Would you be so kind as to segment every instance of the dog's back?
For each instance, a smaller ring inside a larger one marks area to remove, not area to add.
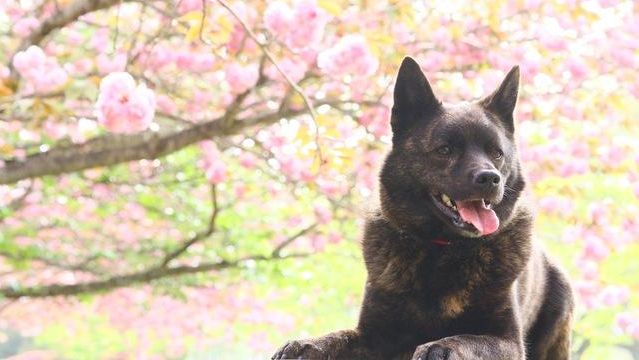
[[[519,313],[524,325],[527,359],[568,359],[570,355],[570,339],[572,315],[574,304],[573,296],[569,282],[558,266],[549,260],[548,256],[539,248],[537,248],[526,269],[519,277],[517,281],[518,298],[520,306]]]

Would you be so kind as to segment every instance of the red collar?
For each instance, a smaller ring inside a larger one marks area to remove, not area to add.
[[[433,239],[431,239],[431,243],[432,243],[439,246],[447,246],[452,244],[452,241],[443,237],[437,237]],[[400,231],[400,236],[406,238],[419,239],[404,231]]]
[[[440,246],[447,246],[451,244],[451,241],[445,238],[441,237],[430,240],[432,243],[437,245]]]

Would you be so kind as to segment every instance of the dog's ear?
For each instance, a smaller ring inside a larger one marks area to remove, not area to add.
[[[394,90],[394,103],[392,111],[391,124],[394,133],[397,133],[407,128],[420,117],[436,111],[440,108],[441,104],[434,94],[428,81],[417,62],[410,57],[405,57],[399,69]]]
[[[519,66],[514,66],[509,72],[498,88],[490,95],[483,99],[479,102],[482,106],[497,115],[498,115],[507,129],[512,132],[514,131],[514,123],[513,114],[516,104],[518,96],[519,82],[520,75]]]

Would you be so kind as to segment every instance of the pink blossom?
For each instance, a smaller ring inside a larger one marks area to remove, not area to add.
[[[616,5],[620,2],[617,0],[600,0],[598,1],[600,5],[600,6],[605,8],[607,7],[611,7]]]
[[[278,61],[278,66],[292,81],[296,83],[303,79],[306,73],[307,69],[307,65],[304,63],[299,61],[295,61],[289,58],[285,58]],[[266,68],[265,73],[269,78],[283,81],[284,79],[280,72],[274,67],[276,66],[271,65]]]
[[[341,76],[347,74],[358,76],[370,76],[377,70],[378,62],[369,49],[365,38],[360,35],[347,35],[342,38],[331,48],[322,52],[318,56],[318,65],[325,73],[337,76]]]
[[[601,291],[599,295],[600,299],[600,303],[604,306],[611,307],[619,305],[625,303],[630,297],[631,291],[625,286],[607,286]]]
[[[589,164],[588,159],[570,158],[566,158],[557,171],[559,176],[566,177],[574,175],[587,173],[589,170]]]
[[[179,14],[183,14],[194,11],[198,11],[202,9],[202,1],[204,0],[175,0],[177,8]],[[208,1],[210,0],[206,0],[204,1]]]
[[[13,64],[16,69],[29,83],[33,87],[35,92],[40,93],[45,93],[50,92],[60,87],[65,84],[68,78],[67,74],[63,68],[59,66],[56,60],[47,56],[39,46],[30,46],[29,48],[16,54],[13,59]]]
[[[270,32],[279,37],[284,37],[288,32],[294,20],[292,9],[287,4],[280,1],[270,2],[264,13],[264,22],[266,27]]]
[[[298,182],[301,178],[304,167],[304,163],[298,158],[294,156],[282,154],[277,156],[277,159],[280,167],[280,171],[290,179]]]
[[[620,66],[630,68],[635,68],[638,62],[637,57],[633,49],[623,48],[612,48],[613,53],[612,55],[614,59]]]
[[[286,41],[287,45],[294,49],[298,49],[315,46],[321,41],[324,33],[324,28],[328,19],[327,14],[317,6],[315,0],[297,0],[293,5],[294,18],[296,21],[295,25],[291,28]]]
[[[585,280],[594,281],[599,278],[599,264],[595,261],[583,259],[579,259],[578,263],[578,267],[580,270]]]
[[[216,161],[209,166],[205,170],[205,175],[209,183],[216,184],[223,182],[227,179],[227,169],[225,163],[221,161]]]
[[[343,236],[338,232],[332,232],[328,234],[328,242],[332,244],[336,244],[342,241],[343,240]]]
[[[239,161],[240,165],[248,169],[253,169],[256,165],[258,160],[256,156],[250,152],[244,151],[240,154],[239,159]]]
[[[158,70],[176,61],[177,61],[178,56],[173,49],[165,46],[156,46],[151,50],[149,55],[144,57],[143,64],[151,69]]]
[[[314,250],[319,252],[324,250],[328,242],[328,240],[325,235],[321,234],[315,234],[310,237],[310,239],[311,245]]]
[[[583,236],[584,231],[585,231],[583,227],[579,225],[574,225],[576,226],[569,226],[564,229],[561,238],[562,241],[568,243],[573,243],[579,240],[580,241]]]
[[[234,55],[241,51],[246,55],[253,54],[258,47],[256,43],[246,34],[242,25],[234,19],[233,22],[234,23],[230,38],[227,44],[227,49],[230,54]],[[231,4],[231,8],[238,17],[244,20],[245,23],[249,24],[253,24],[256,18],[256,10],[252,7],[248,6],[246,2],[236,1]]]
[[[393,37],[397,43],[402,44],[407,43],[414,40],[415,36],[414,32],[410,28],[410,27],[405,24],[401,22],[397,22],[392,24],[391,32]]]
[[[84,40],[84,34],[81,32],[77,30],[71,29],[69,29],[66,34],[66,42],[68,45],[75,46],[81,46]]]
[[[215,58],[212,53],[208,53],[187,51],[184,51],[177,54],[176,63],[178,68],[194,72],[202,72],[211,71],[215,62]]]
[[[116,53],[113,57],[103,53],[97,56],[96,63],[99,74],[105,75],[114,72],[124,71],[127,63],[127,55],[124,53]]]
[[[540,41],[543,46],[550,50],[557,51],[564,51],[567,47],[567,41],[563,38],[558,35],[554,34],[545,33],[540,36]]]
[[[639,314],[628,312],[617,314],[616,319],[616,323],[619,328],[626,333],[636,339],[639,339]]]
[[[618,166],[626,159],[628,152],[625,148],[618,146],[612,145],[609,147],[604,148],[604,152],[601,157],[602,162],[609,168],[613,168]]]
[[[344,181],[340,181],[339,179],[335,178],[323,177],[325,178],[320,178],[316,180],[316,183],[320,192],[327,196],[331,198],[337,198],[343,196],[348,190]]]
[[[235,185],[234,183],[233,191],[237,199],[238,198],[243,198],[246,194],[248,190],[248,186],[244,183],[236,183]]]
[[[109,45],[109,28],[100,28],[95,32],[91,38],[90,45],[96,50],[100,53],[105,53]]]
[[[539,199],[539,205],[542,210],[549,213],[554,215],[566,217],[573,213],[574,206],[573,201],[567,198],[554,196],[547,196]]]
[[[133,133],[146,130],[154,119],[156,104],[154,93],[143,84],[136,85],[134,78],[129,74],[125,72],[114,72],[103,78],[100,84],[100,91],[96,105],[98,120],[107,130],[117,133]]]
[[[227,180],[228,177],[226,164],[221,160],[221,154],[216,145],[213,141],[208,140],[200,143],[199,146],[203,154],[202,160],[200,166],[204,169],[207,180],[212,184],[218,184]]]
[[[447,59],[445,55],[440,52],[430,52],[428,55],[418,60],[424,69],[428,69],[429,72],[433,72],[445,67]],[[502,76],[500,73],[500,81]]]
[[[33,31],[35,29],[40,25],[40,21],[34,17],[25,17],[16,21],[13,25],[12,30],[14,34],[21,38],[24,38],[30,35]]]
[[[229,85],[231,92],[235,94],[240,94],[252,88],[256,83],[259,77],[258,67],[254,65],[243,66],[237,63],[231,63],[226,65],[224,69],[226,79]]]
[[[315,205],[313,209],[314,209],[315,216],[319,224],[325,224],[329,223],[332,219],[332,212],[328,207],[320,205]]]
[[[301,225],[304,221],[304,217],[303,217],[299,215],[293,215],[295,216],[291,216],[287,221],[287,225],[290,227],[297,227]]]
[[[571,56],[564,63],[567,69],[571,74],[574,79],[579,80],[584,80],[588,74],[588,68],[586,63],[581,57],[577,56]]]
[[[609,206],[609,202],[605,201],[598,201],[600,202],[595,202],[590,205],[588,209],[589,216],[593,224],[600,225],[606,225],[609,223],[608,218],[609,210],[610,212]]]
[[[584,249],[584,255],[583,253],[585,259],[591,259],[595,261],[600,261],[604,259],[609,255],[610,251],[605,244],[603,240],[597,236],[593,234],[587,234],[584,239],[585,244]]]
[[[598,304],[598,295],[600,290],[598,285],[592,281],[587,281],[581,280],[574,283],[574,288],[576,293],[579,297],[584,305],[588,308],[595,308]]]
[[[50,121],[46,121],[42,128],[46,135],[51,138],[55,140],[62,138],[67,135],[67,127],[62,124],[58,122]]]
[[[64,69],[60,67],[54,67],[49,70],[47,76],[41,77],[37,82],[33,82],[34,88],[36,92],[41,93],[45,93],[50,92],[61,87],[67,82],[68,76]]]
[[[499,52],[491,52],[487,55],[487,59],[491,66],[497,69],[504,71],[508,71],[513,65],[513,61],[519,61],[519,56],[515,59],[512,57]],[[501,81],[501,76],[500,76],[497,81]]]
[[[359,123],[365,127],[369,131],[378,138],[380,138],[390,133],[390,111],[388,107],[382,106],[376,106],[378,107],[373,107],[366,110],[364,112],[359,119]]]
[[[327,14],[317,6],[314,0],[298,0],[294,2],[292,10],[286,3],[278,1],[270,3],[264,13],[264,22],[267,29],[277,37],[283,40],[291,49],[303,49],[317,45],[322,39],[324,31],[324,27],[328,19]]]
[[[523,78],[529,78],[531,79],[539,73],[542,63],[542,58],[538,51],[534,50],[528,50],[521,60],[520,63]]]
[[[566,50],[568,44],[566,40],[562,35],[566,30],[562,28],[555,22],[548,22],[543,25],[538,27],[539,31],[538,35],[540,44],[547,49],[553,51],[562,51]]]
[[[178,110],[177,106],[173,100],[169,97],[165,95],[161,94],[161,95],[157,96],[157,107],[162,113],[169,114],[176,114]]]
[[[187,105],[187,111],[196,113],[200,112],[204,110],[209,107],[210,102],[212,101],[213,97],[212,93],[209,91],[199,90],[195,90],[192,97],[191,101]],[[195,118],[200,115],[196,114]]]
[[[83,76],[87,74],[92,70],[93,66],[93,61],[88,58],[81,58],[72,63],[65,64],[65,69],[69,74],[79,76]]]
[[[432,32],[431,37],[432,41],[436,44],[442,46],[446,46],[450,45],[453,41],[450,31],[449,31],[447,26],[440,26]]]

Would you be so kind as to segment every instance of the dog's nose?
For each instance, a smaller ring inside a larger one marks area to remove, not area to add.
[[[495,170],[481,170],[475,175],[474,180],[475,185],[479,186],[484,190],[492,190],[496,188],[499,184],[501,180],[500,174]]]

